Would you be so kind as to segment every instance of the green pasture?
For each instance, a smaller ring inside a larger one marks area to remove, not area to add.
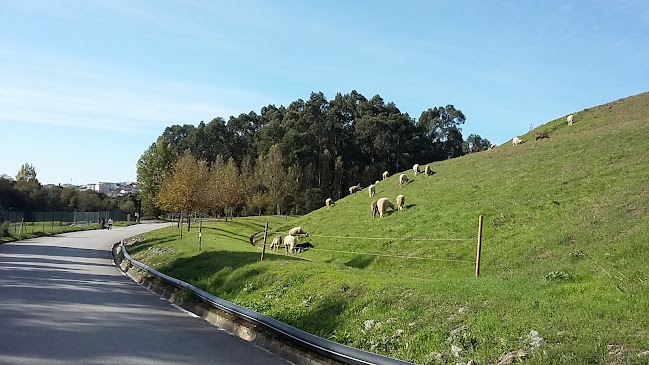
[[[526,142],[514,147],[510,142],[491,150],[431,164],[434,176],[414,175],[411,169],[405,172],[412,182],[399,189],[397,173],[377,184],[377,197],[370,198],[366,189],[338,201],[331,209],[322,208],[300,218],[271,217],[237,218],[230,222],[203,223],[202,250],[198,251],[198,223],[180,240],[177,227],[149,233],[144,241],[128,248],[136,259],[233,302],[245,306],[322,337],[359,348],[421,364],[468,362],[473,360],[480,364],[498,363],[506,352],[523,350],[528,364],[645,364],[649,362],[649,276],[648,261],[649,159],[646,138],[649,133],[649,94],[646,93],[575,113],[576,123],[568,127],[564,115],[520,137]],[[292,226],[303,226],[311,235],[299,239],[315,247],[298,255],[266,251],[264,261],[260,261],[263,234],[256,235],[253,248],[248,237],[263,230],[266,220],[270,225],[267,245],[275,234],[285,235]],[[395,203],[398,193],[406,196],[405,211],[390,211],[383,219],[371,217],[370,202],[383,196]],[[474,277],[479,215],[484,217],[480,278]],[[535,131],[547,131],[551,138],[534,141]]]

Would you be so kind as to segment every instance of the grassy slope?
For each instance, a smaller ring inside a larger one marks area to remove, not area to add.
[[[276,218],[270,227],[283,233],[296,224],[305,227],[315,248],[300,255],[312,263],[272,253],[263,263],[257,262],[259,251],[243,243],[204,234],[207,250],[195,257],[195,244],[167,238],[157,244],[176,247],[177,255],[140,256],[170,274],[182,277],[229,300],[243,304],[321,336],[354,346],[423,364],[437,361],[441,352],[443,361],[455,362],[450,352],[451,343],[464,348],[464,359],[487,363],[496,361],[503,352],[521,349],[531,352],[528,363],[641,363],[648,360],[637,355],[649,349],[649,313],[647,253],[649,194],[649,174],[646,137],[649,133],[649,94],[646,93],[576,113],[576,124],[567,127],[564,116],[522,136],[526,143],[513,147],[510,142],[493,150],[433,164],[434,177],[412,176],[412,171],[405,171],[413,181],[402,189],[397,186],[398,173],[377,185],[377,197],[389,197],[394,203],[398,194],[406,195],[406,211],[391,213],[383,219],[371,219],[367,190],[341,200],[329,212],[324,208],[288,223]],[[478,215],[485,215],[481,278],[473,277]],[[528,334],[535,329],[544,339],[540,349],[533,350]],[[250,222],[247,227],[222,228],[245,235],[261,229]],[[549,132],[550,139],[534,141],[533,134],[540,129]],[[333,251],[373,253],[381,256]]]

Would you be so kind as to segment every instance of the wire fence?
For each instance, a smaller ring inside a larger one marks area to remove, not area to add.
[[[475,261],[452,259],[448,259],[429,256],[401,255],[390,253],[379,253],[344,250],[337,250],[309,247],[308,250],[346,254],[393,258],[400,259],[412,259],[450,262],[475,264]],[[462,243],[467,242],[473,242],[476,238],[427,238],[405,237],[376,237],[344,236],[320,235],[310,234],[308,237],[334,239],[370,240],[395,241],[441,241],[458,242]],[[250,244],[256,247],[264,248],[264,230],[254,234],[250,239]],[[267,235],[266,248],[270,248],[273,240],[276,236],[281,236],[282,240],[287,234],[285,232],[269,231]],[[284,247],[282,241],[278,248]]]
[[[47,233],[67,231],[66,228],[72,226],[84,226],[99,225],[102,218],[106,221],[111,218],[115,221],[129,221],[132,219],[131,215],[119,210],[88,212],[70,212],[64,211],[42,212],[30,212],[8,211],[0,210],[0,224],[2,228],[0,231],[0,236],[5,235],[20,235],[24,233],[37,233],[42,232]]]

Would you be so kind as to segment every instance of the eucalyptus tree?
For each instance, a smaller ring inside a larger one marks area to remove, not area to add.
[[[461,129],[459,126],[465,123],[466,118],[462,112],[450,104],[445,107],[442,106],[429,109],[421,113],[418,123],[429,143],[429,148],[426,150],[430,153],[429,160],[443,160],[461,155],[463,141],[461,134]]]

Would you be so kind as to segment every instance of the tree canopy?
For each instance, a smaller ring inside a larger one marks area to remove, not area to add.
[[[196,126],[188,124],[168,126],[157,141],[143,154],[138,163],[138,175],[144,210],[152,214],[164,204],[171,209],[165,199],[159,199],[161,184],[173,172],[172,163],[188,155],[210,167],[210,177],[202,182],[212,190],[208,210],[214,212],[226,209],[243,213],[278,212],[293,212],[304,213],[323,206],[326,197],[337,199],[344,196],[349,186],[359,184],[366,186],[380,178],[382,171],[394,173],[408,169],[415,163],[423,164],[455,157],[485,149],[489,141],[473,134],[464,142],[461,128],[467,117],[452,104],[430,108],[422,112],[418,120],[400,111],[394,102],[387,102],[378,94],[369,99],[353,89],[349,94],[337,93],[330,102],[322,92],[312,93],[307,100],[298,99],[285,106],[265,105],[258,113],[253,111],[230,117],[227,122],[219,116],[208,123],[201,122]],[[224,197],[225,186],[229,188],[233,196]],[[241,185],[231,185],[225,181],[241,181]],[[181,205],[173,204],[175,210]]]

